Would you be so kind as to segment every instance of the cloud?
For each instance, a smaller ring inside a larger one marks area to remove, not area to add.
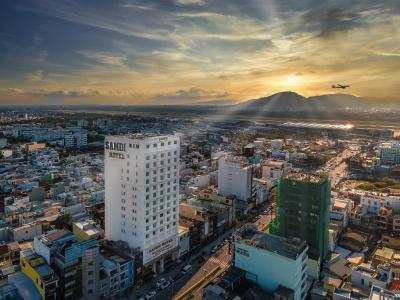
[[[187,90],[178,90],[174,92],[170,93],[159,94],[153,97],[154,100],[160,100],[164,101],[166,100],[181,101],[185,101],[190,102],[194,100],[203,100],[210,99],[225,98],[230,96],[229,93],[212,90],[209,90],[193,87]]]
[[[29,81],[34,82],[38,82],[43,80],[44,78],[44,71],[42,70],[38,70],[33,73],[30,73],[26,75],[26,79]]]
[[[183,5],[202,5],[206,4],[206,1],[204,0],[176,0],[176,3]]]
[[[400,50],[400,2],[396,0],[375,1],[371,0],[311,0],[231,1],[209,0],[130,0],[110,1],[98,0],[94,6],[89,2],[73,0],[43,1],[28,1],[23,7],[12,2],[2,3],[0,22],[3,28],[0,34],[0,89],[20,89],[16,95],[36,98],[57,97],[72,101],[84,99],[95,102],[133,103],[138,101],[181,102],[232,98],[243,100],[285,90],[293,90],[307,96],[329,92],[332,82],[352,82],[349,92],[376,97],[395,95],[399,94]],[[17,25],[26,22],[24,28]]]

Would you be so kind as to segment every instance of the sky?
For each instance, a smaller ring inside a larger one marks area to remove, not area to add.
[[[336,93],[330,86],[338,83],[352,85],[343,92],[380,101],[400,99],[400,0],[394,0],[152,0],[1,0],[0,5],[0,104],[175,104],[240,101],[261,97],[284,91],[293,91],[306,96]]]

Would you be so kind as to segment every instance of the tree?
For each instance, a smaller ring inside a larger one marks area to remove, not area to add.
[[[51,224],[55,226],[56,229],[67,229],[71,231],[72,231],[72,216],[69,214],[62,214],[64,215],[60,215],[55,221],[54,220]]]

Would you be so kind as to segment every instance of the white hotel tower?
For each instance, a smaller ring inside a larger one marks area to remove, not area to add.
[[[158,274],[164,271],[164,261],[174,256],[178,246],[179,190],[179,137],[175,135],[161,136],[129,135],[131,136],[107,136],[105,140],[105,233],[107,239],[115,241],[121,240],[127,242],[131,248],[139,248],[143,253],[143,262],[144,269],[151,269]]]

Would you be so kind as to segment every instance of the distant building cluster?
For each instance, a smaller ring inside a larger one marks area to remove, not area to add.
[[[0,299],[190,299],[331,299],[398,299],[400,295],[400,148],[394,132],[371,130],[345,125],[308,123],[256,124],[248,121],[177,118],[172,116],[146,117],[126,113],[122,114],[42,112],[31,114],[6,114],[1,125],[0,150]]]

